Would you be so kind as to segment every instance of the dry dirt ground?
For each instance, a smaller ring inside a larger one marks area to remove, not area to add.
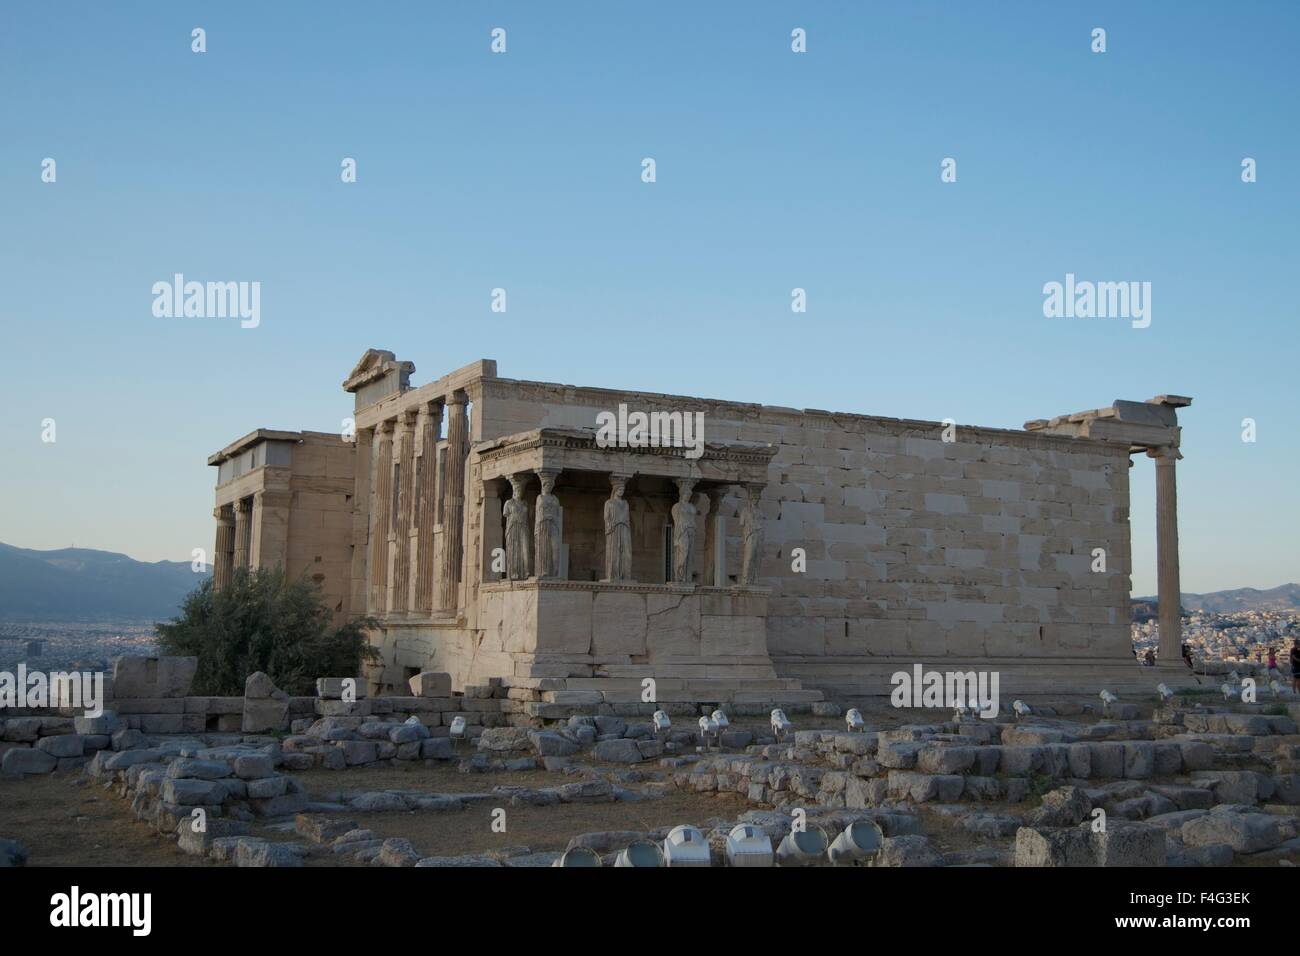
[[[186,855],[152,828],[131,818],[128,803],[111,792],[92,785],[77,783],[78,774],[52,774],[26,777],[23,781],[0,780],[0,837],[16,839],[30,850],[28,866],[181,866],[203,865],[202,859]]]
[[[534,851],[563,850],[573,835],[600,830],[647,830],[686,822],[703,826],[716,817],[730,821],[749,807],[738,795],[673,793],[662,799],[650,801],[511,807],[507,797],[460,811],[430,811],[339,814],[382,837],[407,837],[423,855],[462,855],[525,846]],[[131,817],[128,803],[113,792],[79,781],[78,775],[58,774],[0,782],[0,837],[17,839],[30,849],[29,866],[200,866],[217,864],[181,853],[170,839]],[[296,775],[306,784],[314,799],[326,799],[342,790],[404,789],[441,793],[489,792],[496,785],[543,787],[572,782],[576,778],[542,771],[496,774],[464,774],[451,767],[414,767],[407,769],[316,771]],[[255,823],[251,834],[275,841],[303,841],[294,831]],[[310,856],[307,866],[356,865],[332,856]],[[493,832],[493,810],[499,806],[505,808],[505,833]]]
[[[605,830],[652,830],[663,826],[689,823],[701,826],[714,819],[733,820],[750,807],[739,795],[672,793],[661,799],[630,802],[562,804],[548,807],[511,806],[508,797],[484,802],[464,810],[356,813],[348,812],[339,816],[374,832],[376,836],[408,838],[424,856],[482,853],[522,846],[536,852],[565,849],[571,838],[583,833]],[[408,768],[354,769],[339,771],[318,770],[296,774],[315,800],[328,800],[342,791],[394,789],[444,793],[490,793],[494,786],[549,787],[570,783],[579,778],[541,770],[506,773],[461,773],[453,766],[416,766]],[[505,832],[493,831],[494,812],[498,807],[505,810]]]
[[[510,806],[507,801],[477,805],[461,811],[349,814],[345,817],[374,832],[377,837],[405,837],[425,856],[447,856],[496,851],[512,847],[528,847],[532,852],[563,851],[572,837],[589,832],[609,830],[647,831],[670,825],[687,823],[703,827],[716,817],[730,822],[749,808],[745,800],[734,794],[726,795],[674,793],[660,800],[627,803],[563,804],[548,807]],[[494,809],[499,805],[505,810],[505,833],[493,832]]]

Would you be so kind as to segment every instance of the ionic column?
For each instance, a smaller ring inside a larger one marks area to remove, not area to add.
[[[387,590],[389,555],[388,533],[391,527],[393,421],[380,422],[375,428],[372,443],[372,466],[370,528],[370,580],[368,609],[371,614],[383,614],[387,609]]]
[[[452,611],[457,609],[463,541],[465,461],[468,450],[468,424],[466,414],[467,396],[462,392],[457,392],[447,402],[447,448],[443,490],[443,542],[440,556],[436,605],[439,610]]]
[[[1147,454],[1154,459],[1156,468],[1156,509],[1159,628],[1159,663],[1164,664],[1181,664],[1181,644],[1180,583],[1177,518],[1176,461],[1181,455],[1177,447],[1171,445],[1147,450]]]
[[[234,568],[248,568],[250,560],[252,513],[251,498],[244,498],[236,501],[233,506],[234,514],[234,549],[233,564]]]
[[[433,578],[434,572],[434,530],[437,508],[437,445],[440,429],[441,408],[434,414],[435,404],[421,404],[416,422],[418,488],[416,496],[416,576],[414,610],[425,614],[432,613],[434,598]]]
[[[393,529],[390,535],[392,560],[389,587],[389,610],[404,611],[409,608],[409,592],[411,548],[410,533],[412,525],[414,485],[414,434],[412,416],[404,413],[398,417],[395,428],[394,447],[396,479],[394,483],[397,497],[394,513]]]
[[[235,520],[233,507],[226,505],[213,510],[217,522],[215,546],[213,561],[213,588],[218,591],[228,587],[233,569],[235,541]]]

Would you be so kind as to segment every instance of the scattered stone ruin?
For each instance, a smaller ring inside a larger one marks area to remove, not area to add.
[[[756,851],[744,865],[969,866],[1210,866],[1300,862],[1300,737],[1289,693],[1254,705],[1208,693],[1126,699],[1039,698],[990,720],[960,712],[902,711],[867,700],[856,730],[838,702],[810,702],[790,711],[790,728],[753,704],[722,710],[727,726],[708,731],[709,706],[681,703],[647,715],[638,705],[549,703],[545,715],[524,713],[502,684],[476,686],[472,695],[452,691],[448,674],[422,673],[411,684],[430,695],[350,699],[348,679],[321,678],[316,698],[289,698],[261,674],[249,675],[244,699],[187,696],[194,659],[128,658],[119,663],[110,709],[96,718],[6,710],[0,717],[0,772],[9,782],[51,773],[97,784],[123,800],[123,809],[189,853],[229,866],[537,866],[590,864],[627,865],[632,846],[641,865],[672,865],[675,827],[695,827],[713,866],[733,865],[737,827]],[[676,794],[742,801],[747,809],[689,819],[673,827],[574,832],[563,850],[512,845],[455,856],[427,854],[408,837],[385,835],[383,821],[415,814],[457,814],[481,806],[549,808],[565,804],[641,804]],[[437,793],[413,774],[410,787],[356,787],[370,773],[401,766],[454,768],[465,774],[519,775],[521,783]],[[295,775],[316,770],[339,771],[345,786],[314,796]],[[0,862],[22,864],[28,856],[19,834],[0,834]]]

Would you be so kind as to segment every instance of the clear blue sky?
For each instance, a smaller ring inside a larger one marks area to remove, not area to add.
[[[1179,487],[1185,591],[1300,581],[1296,509],[1297,309],[1298,6],[1291,3],[531,3],[8,3],[0,11],[0,304],[4,349],[0,540],[24,547],[89,546],[156,561],[212,545],[210,453],[257,426],[336,430],[351,401],[338,385],[366,347],[389,348],[417,364],[417,383],[483,356],[498,359],[501,375],[997,426],[1169,392],[1189,395]],[[1153,324],[1141,331],[1120,320],[1043,318],[1041,286],[1070,272],[1087,279],[1151,281]],[[178,271],[193,279],[260,281],[263,318],[256,330],[225,319],[154,319],[150,286]],[[1134,592],[1154,591],[1153,468],[1143,460],[1133,469]],[[508,313],[489,312],[490,289],[508,289]],[[359,183],[340,183],[342,157],[357,159]],[[489,52],[491,28],[507,29],[508,53]],[[809,312],[790,313],[791,288],[807,289]],[[808,54],[790,52],[792,28],[807,29]],[[942,158],[958,160],[958,182],[940,183]],[[206,28],[208,53],[190,52],[193,27]],[[1240,182],[1245,156],[1258,160],[1258,183]],[[1090,52],[1090,31],[1106,28],[1108,52]],[[1258,442],[1239,440],[1245,416],[1258,420]],[[57,420],[57,443],[41,443],[41,419]],[[57,160],[57,184],[40,182],[43,158]],[[645,156],[657,160],[658,183],[639,180]]]

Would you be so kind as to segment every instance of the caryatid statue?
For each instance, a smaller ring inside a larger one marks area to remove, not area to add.
[[[691,500],[695,483],[694,479],[677,479],[679,501],[670,509],[673,525],[673,582],[680,584],[692,584],[693,555],[696,526],[697,510]]]
[[[513,475],[508,478],[513,488],[513,496],[503,505],[503,514],[505,518],[505,543],[507,576],[509,580],[526,580],[529,576],[529,563],[532,551],[528,504],[522,499],[526,480],[524,475]]]
[[[745,586],[752,586],[758,583],[761,565],[764,536],[764,528],[757,508],[762,486],[747,485],[743,488],[745,505],[740,514],[740,521],[742,536],[742,566],[741,583]]]
[[[632,576],[632,542],[629,503],[623,498],[628,478],[620,475],[611,475],[611,496],[604,504],[603,512],[605,533],[605,580],[610,581],[630,580]]]
[[[552,493],[557,476],[555,471],[538,471],[541,484],[541,492],[536,501],[535,508],[535,570],[538,578],[558,578],[561,574],[561,555],[563,514],[561,505],[557,497]]]

